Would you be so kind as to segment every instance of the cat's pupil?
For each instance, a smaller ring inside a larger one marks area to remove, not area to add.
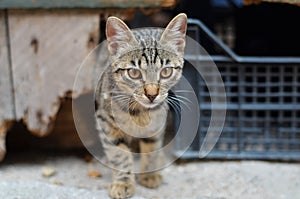
[[[136,69],[132,69],[133,76],[134,75],[136,75],[138,73]]]

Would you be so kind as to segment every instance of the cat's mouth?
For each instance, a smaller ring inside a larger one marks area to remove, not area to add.
[[[138,95],[134,95],[135,101],[139,103],[142,106],[146,108],[152,109],[157,107],[161,105],[164,101],[166,99],[167,95],[166,96],[164,95],[159,95],[158,93],[158,95],[154,97],[155,96]]]

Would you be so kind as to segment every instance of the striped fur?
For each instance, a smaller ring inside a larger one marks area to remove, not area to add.
[[[123,198],[130,197],[134,192],[135,177],[133,171],[133,158],[129,147],[132,140],[138,139],[140,144],[141,160],[140,173],[137,179],[140,184],[150,188],[156,188],[162,183],[162,177],[157,170],[160,158],[158,150],[162,145],[168,109],[167,99],[169,90],[178,82],[181,76],[183,65],[183,55],[186,26],[186,16],[182,13],[173,19],[164,31],[156,28],[151,28],[131,30],[119,19],[115,17],[110,17],[107,21],[106,32],[111,63],[106,69],[99,81],[95,95],[96,103],[96,115],[99,133],[109,164],[113,171],[113,181],[109,193],[112,198]]]

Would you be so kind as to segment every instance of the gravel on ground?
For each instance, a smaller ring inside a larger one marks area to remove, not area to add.
[[[148,189],[138,185],[133,199],[228,199],[254,199],[258,198],[267,199],[287,199],[300,198],[300,163],[293,163],[254,161],[195,161],[187,163],[174,164],[162,170],[164,178],[164,183],[157,189]],[[80,154],[65,154],[55,153],[51,154],[39,153],[19,153],[17,154],[10,154],[0,165],[0,198],[3,199],[69,199],[96,198],[103,199],[108,198],[107,191],[111,181],[111,173],[109,169],[101,164],[93,158],[87,158]]]

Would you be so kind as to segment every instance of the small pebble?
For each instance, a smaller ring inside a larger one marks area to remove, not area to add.
[[[94,170],[90,170],[89,172],[88,170],[88,176],[92,178],[97,178],[101,177],[101,175],[98,171]]]
[[[53,168],[49,167],[45,167],[42,169],[42,173],[43,177],[50,177],[56,174],[56,170]]]
[[[83,157],[83,158],[85,161],[85,162],[89,163],[93,162],[93,156],[89,154],[85,154]]]
[[[51,182],[54,184],[57,185],[62,185],[64,184],[60,181],[55,180]]]

